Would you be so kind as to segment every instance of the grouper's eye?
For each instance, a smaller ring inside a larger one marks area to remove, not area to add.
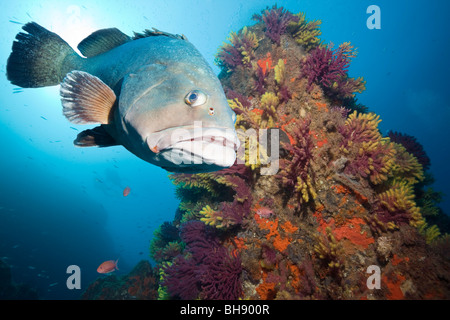
[[[194,91],[190,91],[185,98],[185,100],[186,104],[191,105],[189,106],[196,107],[205,104],[207,100],[207,95],[199,90],[192,90]]]

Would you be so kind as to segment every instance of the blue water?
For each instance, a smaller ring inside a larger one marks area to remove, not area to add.
[[[272,5],[274,1],[230,0],[225,1],[193,0],[113,1],[31,1],[19,0],[11,2],[2,1],[0,24],[2,35],[0,39],[0,150],[0,257],[10,265],[15,282],[28,284],[37,289],[41,299],[76,299],[98,275],[95,270],[102,261],[119,258],[119,274],[126,274],[141,259],[148,259],[149,242],[155,229],[163,222],[172,220],[178,203],[166,172],[139,159],[121,147],[80,149],[73,146],[72,141],[86,127],[71,124],[62,116],[58,87],[29,89],[17,93],[5,77],[6,63],[15,35],[22,29],[20,23],[35,21],[59,35],[74,47],[85,37],[99,28],[116,27],[128,34],[152,27],[172,33],[183,33],[200,51],[218,74],[219,70],[214,64],[214,53],[231,32],[253,23],[251,16]],[[350,76],[363,76],[367,82],[367,90],[358,96],[359,101],[381,116],[383,133],[394,130],[413,135],[422,143],[432,162],[431,170],[436,180],[434,188],[449,194],[449,144],[450,94],[448,88],[450,38],[446,24],[450,3],[446,1],[316,0],[312,1],[277,1],[278,6],[282,6],[294,13],[305,11],[308,20],[322,19],[322,39],[336,45],[350,40],[360,52],[350,67]],[[81,268],[81,290],[68,290],[66,286],[66,267],[73,264]],[[381,8],[381,30],[368,30],[366,9],[373,3]],[[450,201],[447,195],[441,205],[445,212],[450,213]],[[128,185],[131,189],[130,195],[123,198],[122,191]]]

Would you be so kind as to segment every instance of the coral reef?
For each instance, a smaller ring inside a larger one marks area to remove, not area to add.
[[[120,277],[113,275],[98,278],[95,282],[91,283],[82,295],[80,299],[87,300],[155,300],[158,296],[158,278],[148,261],[142,260],[137,264],[129,274]]]
[[[159,276],[158,299],[450,299],[450,288],[449,229],[449,220],[439,207],[440,195],[430,187],[429,159],[413,137],[392,133],[386,138],[379,130],[380,117],[358,102],[356,95],[364,90],[364,79],[348,77],[351,59],[357,54],[350,42],[336,47],[323,45],[320,37],[320,21],[307,22],[304,13],[293,14],[281,7],[273,6],[254,16],[256,23],[232,34],[216,55],[216,63],[222,69],[219,77],[224,87],[230,106],[237,114],[236,124],[242,149],[234,166],[218,172],[198,174],[173,174],[169,176],[176,187],[180,204],[173,221],[162,225],[152,241],[150,252]],[[367,287],[368,268],[374,265],[380,267],[380,290]]]

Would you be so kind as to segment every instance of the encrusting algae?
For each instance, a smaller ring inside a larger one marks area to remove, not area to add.
[[[334,50],[320,39],[320,21],[307,22],[304,13],[293,14],[283,8],[273,6],[254,16],[257,23],[232,34],[217,54],[216,63],[223,69],[219,76],[231,107],[237,113],[236,130],[243,132],[264,130],[280,136],[279,159],[274,159],[275,147],[271,144],[263,153],[268,157],[250,162],[251,151],[246,150],[232,167],[213,173],[171,175],[181,202],[174,220],[163,225],[167,233],[158,232],[152,242],[151,253],[161,276],[158,293],[162,299],[450,299],[450,262],[446,253],[449,247],[448,220],[435,218],[445,216],[438,206],[440,196],[429,187],[429,166],[418,161],[425,155],[414,154],[406,143],[406,136],[383,136],[379,129],[380,117],[358,102],[354,95],[364,90],[364,79],[348,78],[348,67],[356,52],[350,43],[344,43]],[[379,266],[381,289],[369,289],[366,284],[368,266]],[[272,174],[263,174],[270,165],[279,169]],[[258,135],[253,148],[259,149],[261,141]]]

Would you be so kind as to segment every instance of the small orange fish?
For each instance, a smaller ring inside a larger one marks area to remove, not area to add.
[[[129,195],[131,190],[130,187],[127,186],[123,191],[123,196],[125,197]]]
[[[97,269],[97,272],[103,274],[110,273],[116,270],[119,270],[117,265],[118,261],[118,258],[116,261],[112,260],[106,261],[101,264]]]

